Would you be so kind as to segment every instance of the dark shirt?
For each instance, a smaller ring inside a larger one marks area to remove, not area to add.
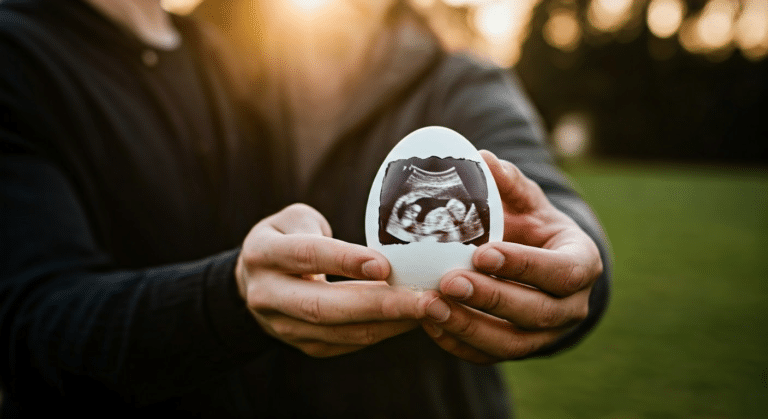
[[[35,418],[40,412],[74,410],[94,413],[106,408],[126,412],[125,405],[143,406],[183,394],[243,363],[270,343],[245,308],[232,277],[237,249],[250,228],[270,211],[268,164],[256,120],[238,96],[234,78],[212,40],[192,20],[176,19],[184,40],[181,49],[169,52],[152,50],[80,2],[40,1],[4,1],[0,7],[0,267],[0,374],[4,390],[3,409]],[[157,54],[156,64],[145,55]]]

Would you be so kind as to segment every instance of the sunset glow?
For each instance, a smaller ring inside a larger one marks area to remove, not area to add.
[[[288,0],[292,5],[294,9],[301,13],[310,14],[316,12],[321,9],[329,5],[334,0]]]
[[[481,6],[477,10],[475,14],[475,25],[482,35],[489,39],[502,39],[510,36],[519,22],[518,21],[519,16],[515,16],[517,11],[512,2],[496,2]]]
[[[161,0],[161,5],[164,9],[168,11],[176,14],[185,15],[191,13],[203,0]]]
[[[758,60],[768,56],[768,0],[705,0],[700,12],[689,14],[686,0],[589,0],[581,17],[577,2],[566,0],[559,2],[546,2],[542,0],[408,0],[414,7],[423,12],[445,47],[451,50],[471,50],[503,66],[512,66],[519,60],[522,46],[531,32],[530,23],[534,8],[543,4],[549,7],[539,12],[547,14],[544,25],[540,28],[544,40],[551,46],[565,52],[576,51],[581,45],[602,34],[616,33],[618,38],[630,40],[642,32],[627,30],[643,23],[654,37],[663,39],[676,37],[683,48],[690,53],[724,57],[723,53],[738,48],[744,56],[752,60]],[[274,5],[284,11],[277,14],[296,27],[326,25],[333,21],[348,0],[279,0]],[[201,0],[163,0],[164,7],[179,12],[192,10]]]

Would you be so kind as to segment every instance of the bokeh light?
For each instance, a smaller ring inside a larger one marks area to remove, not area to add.
[[[486,39],[493,40],[503,40],[509,37],[512,33],[517,23],[515,19],[520,17],[516,15],[516,9],[511,2],[495,2],[483,5],[478,8],[474,16],[475,26]]]
[[[674,35],[679,29],[686,12],[686,4],[681,0],[651,0],[648,6],[647,17],[647,23],[650,30],[657,38],[668,38]]]
[[[434,6],[437,2],[437,0],[410,0],[411,4],[417,8],[418,9],[428,9]]]
[[[727,58],[732,52],[734,44],[736,20],[740,5],[737,0],[709,0],[699,14],[686,18],[680,28],[678,37],[681,44],[689,53],[704,54],[713,61],[721,61]]]
[[[570,112],[562,116],[555,125],[552,134],[552,138],[556,151],[560,156],[572,158],[584,155],[588,150],[592,133],[590,119],[584,112]]]
[[[768,53],[768,0],[747,0],[745,4],[741,15],[736,23],[735,32],[735,41],[745,57],[752,60],[758,60],[764,58]]]
[[[191,13],[203,0],[161,0],[161,6],[166,10],[173,13],[181,15],[186,15]]]
[[[696,28],[697,34],[704,47],[709,50],[716,50],[724,48],[733,40],[734,32],[734,19],[738,8],[738,4],[732,0],[710,0],[705,7],[696,24]]]
[[[534,7],[538,4],[540,0],[502,0],[479,3],[474,9],[471,15],[472,25],[483,39],[484,43],[480,44],[484,54],[501,66],[512,66],[519,60],[521,46],[528,34],[528,25]]]
[[[671,57],[677,47],[674,38],[689,53],[706,55],[715,61],[724,59],[737,48],[750,60],[759,60],[768,56],[768,0],[699,0],[693,3],[688,0],[408,0],[420,12],[438,36],[445,48],[451,51],[470,51],[503,67],[515,66],[520,58],[522,46],[533,30],[540,30],[539,36],[550,46],[564,52],[576,52],[584,45],[598,46],[613,41],[628,43],[642,35],[644,25],[653,37],[666,42],[649,42],[649,52],[657,59]],[[275,16],[294,31],[319,31],[323,28],[334,27],[327,22],[338,22],[347,26],[363,27],[364,14],[345,13],[347,9],[380,4],[376,0],[282,0],[263,2],[276,10]],[[178,13],[188,13],[202,0],[162,0],[165,7]],[[530,27],[534,10],[538,10],[546,16],[541,27],[535,28]],[[288,45],[298,40],[289,34],[279,41]],[[688,4],[702,5],[698,12],[689,15]],[[382,0],[381,4],[391,4],[393,0]],[[351,34],[355,30],[349,30],[343,33]]]
[[[581,28],[575,11],[564,8],[559,8],[552,11],[549,18],[543,28],[543,36],[547,43],[561,50],[570,52],[577,48],[581,39]]]
[[[602,32],[614,32],[620,29],[630,20],[633,3],[633,0],[592,0],[587,11],[587,19],[594,28]]]
[[[475,5],[491,2],[495,0],[442,0],[446,5],[454,7],[470,6]]]
[[[691,53],[697,54],[698,53],[705,53],[705,47],[699,37],[696,28],[697,19],[694,17],[688,17],[682,23],[678,35],[679,42],[684,49]]]

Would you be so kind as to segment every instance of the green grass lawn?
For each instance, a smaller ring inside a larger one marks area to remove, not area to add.
[[[512,388],[516,416],[527,418],[768,418],[768,207],[768,171],[727,168],[645,166],[610,163],[570,164],[567,169],[580,192],[596,211],[612,244],[614,260],[613,294],[608,313],[596,330],[577,348],[550,359],[510,362],[503,365]]]

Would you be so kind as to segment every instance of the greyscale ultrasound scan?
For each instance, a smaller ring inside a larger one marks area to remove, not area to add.
[[[379,213],[379,240],[382,245],[401,244],[417,242],[456,242],[478,246],[489,241],[489,212],[487,182],[479,163],[466,159],[440,158],[434,156],[424,159],[415,157],[391,162],[387,167],[382,185]]]

